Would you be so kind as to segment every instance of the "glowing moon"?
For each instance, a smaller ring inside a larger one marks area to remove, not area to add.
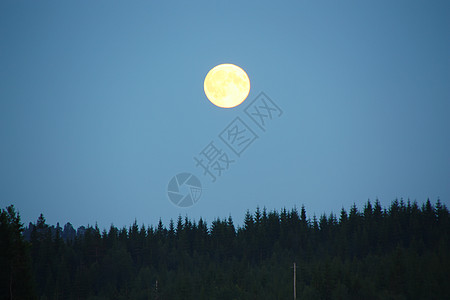
[[[207,97],[214,105],[224,108],[232,108],[242,103],[248,96],[250,89],[250,81],[248,76],[242,68],[232,64],[220,64],[211,69],[206,76],[204,82],[204,90]]]

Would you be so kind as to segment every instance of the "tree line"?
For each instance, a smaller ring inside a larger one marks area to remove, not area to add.
[[[339,215],[332,214],[308,218],[305,207],[267,211],[258,207],[254,212],[246,211],[243,226],[236,227],[231,216],[224,219],[216,218],[210,225],[201,218],[197,221],[181,217],[165,226],[160,219],[157,226],[139,226],[136,221],[131,226],[119,228],[111,225],[109,229],[100,230],[97,225],[78,228],[76,232],[69,223],[62,228],[48,225],[42,213],[36,222],[24,227],[13,205],[1,210],[0,219],[0,299],[247,299],[290,299],[293,293],[293,274],[292,263],[296,262],[296,287],[298,299],[450,299],[450,220],[448,208],[438,200],[434,205],[428,200],[420,206],[415,202],[394,200],[386,209],[377,201],[366,201],[362,209],[353,204],[347,212],[343,207]]]

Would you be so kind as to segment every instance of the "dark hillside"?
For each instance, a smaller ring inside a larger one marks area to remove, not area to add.
[[[202,219],[195,221],[180,217],[166,226],[160,222],[156,227],[143,227],[135,223],[128,228],[111,228],[101,231],[97,226],[82,228],[75,232],[70,223],[61,228],[47,225],[42,214],[34,225],[30,223],[25,230],[29,243],[22,239],[16,246],[24,249],[14,254],[8,240],[17,238],[6,234],[11,231],[18,232],[17,221],[10,212],[10,208],[2,211],[1,225],[2,251],[1,255],[2,299],[9,299],[9,277],[22,275],[8,271],[26,272],[18,267],[17,260],[26,262],[27,252],[31,255],[30,269],[34,275],[35,292],[42,299],[293,299],[293,262],[296,262],[297,299],[450,299],[450,221],[448,209],[438,201],[434,206],[428,201],[420,207],[415,203],[394,200],[386,210],[377,202],[367,202],[363,208],[351,207],[349,211],[342,209],[339,215],[324,215],[307,219],[306,208],[276,211],[268,211],[258,208],[253,213],[247,212],[243,228],[235,228],[232,218],[214,220],[209,226]],[[29,285],[30,294],[34,291]]]

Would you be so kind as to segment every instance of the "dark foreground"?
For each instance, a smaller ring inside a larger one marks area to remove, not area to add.
[[[293,261],[297,264],[296,275],[297,299],[450,299],[450,221],[448,209],[438,201],[434,206],[428,201],[420,207],[415,203],[394,200],[388,209],[383,209],[377,200],[374,204],[368,202],[361,211],[353,206],[348,213],[343,209],[339,216],[331,215],[308,219],[304,207],[298,213],[297,209],[266,212],[258,208],[253,214],[247,213],[243,228],[235,228],[231,218],[213,221],[209,227],[201,218],[198,222],[180,217],[166,226],[160,222],[157,227],[140,227],[135,223],[129,228],[117,228],[113,226],[107,231],[96,227],[82,227],[75,231],[69,223],[62,228],[47,225],[42,214],[36,223],[24,228],[12,206],[2,210],[0,217],[0,299],[227,299],[293,299]]]

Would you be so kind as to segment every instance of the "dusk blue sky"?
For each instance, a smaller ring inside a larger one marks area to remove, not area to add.
[[[305,205],[309,216],[339,212],[342,207],[347,209],[354,203],[361,208],[368,199],[379,199],[384,207],[396,198],[423,203],[428,197],[434,204],[438,198],[450,207],[450,1],[402,1],[119,1],[0,1],[0,203],[2,208],[14,203],[26,225],[43,213],[50,224],[71,222],[75,226],[98,223],[101,228],[128,226],[136,219],[139,224],[156,225],[160,217],[165,225],[180,214],[198,220],[201,215],[210,224],[215,217],[227,218],[230,214],[239,226],[246,211],[265,206],[269,210]],[[259,137],[213,184],[192,159],[212,141],[219,141],[219,134],[238,115],[250,126],[256,126],[245,118],[244,109],[262,91],[283,110],[283,116],[273,120],[264,133],[254,128]],[[208,101],[203,90],[203,81],[210,68],[222,63],[232,63],[244,68],[251,81],[250,95],[243,104],[233,109],[218,108]],[[167,183],[179,172],[191,172],[200,179],[204,188],[202,197],[193,207],[180,209],[167,198]]]

